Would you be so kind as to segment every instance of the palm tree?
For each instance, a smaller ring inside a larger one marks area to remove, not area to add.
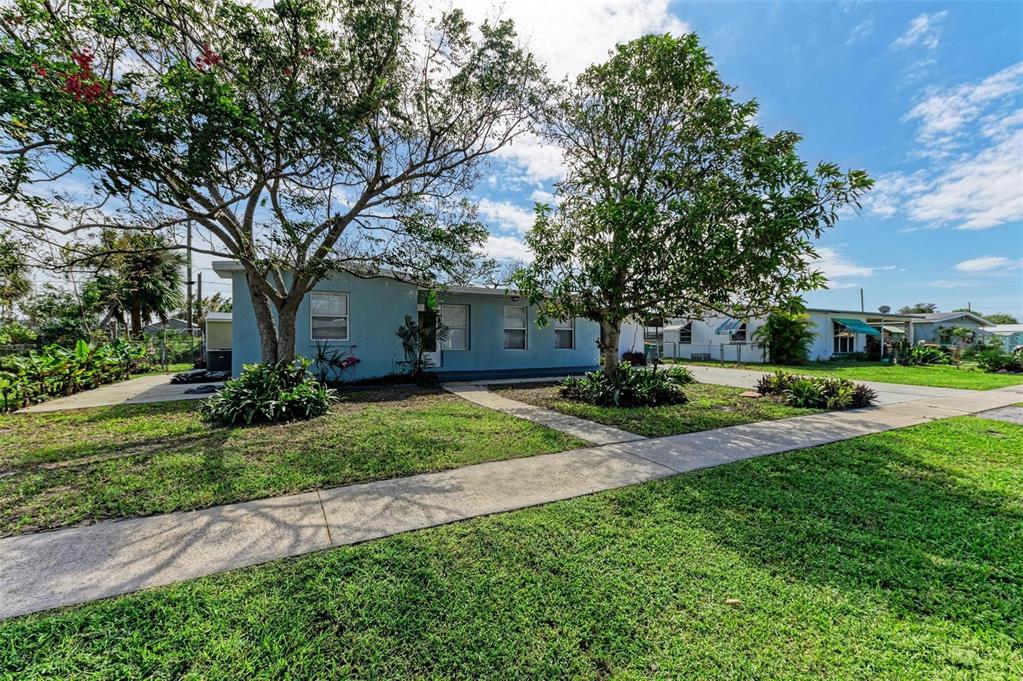
[[[136,336],[141,334],[143,323],[155,316],[165,323],[169,312],[182,304],[183,277],[181,270],[185,263],[185,256],[171,249],[169,242],[163,236],[149,232],[116,232],[108,230],[101,234],[99,243],[91,260],[98,268],[96,283],[108,315],[123,322],[126,314],[130,317],[131,335]]]

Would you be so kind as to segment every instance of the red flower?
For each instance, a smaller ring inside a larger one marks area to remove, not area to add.
[[[35,63],[34,68],[38,75],[45,78],[47,76],[47,72],[45,68]]]
[[[212,50],[209,46],[205,45],[202,48],[203,53],[196,61],[196,68],[201,71],[204,71],[208,68],[216,66],[221,63],[223,59],[221,55]]]

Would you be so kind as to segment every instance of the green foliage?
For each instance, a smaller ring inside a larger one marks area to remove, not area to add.
[[[984,348],[977,352],[976,359],[978,366],[983,370],[990,373],[1002,372],[1013,373],[1023,372],[1023,347],[1017,348],[1011,353],[1006,352],[1003,347],[994,345]]]
[[[424,325],[415,320],[409,315],[405,315],[404,324],[396,330],[396,334],[400,339],[405,357],[403,365],[413,380],[418,381],[424,381],[427,377],[427,369],[434,366],[432,359],[426,355],[434,351],[436,347],[447,339],[448,331],[447,327],[434,323]],[[436,313],[430,313],[430,318],[436,320]]]
[[[938,312],[937,307],[934,303],[914,303],[916,304],[901,307],[898,311],[899,314],[930,313]]]
[[[10,321],[0,325],[0,345],[13,344],[26,344],[33,343],[37,340],[38,336],[34,330],[16,321]]]
[[[784,306],[773,310],[764,323],[753,335],[753,341],[765,349],[770,362],[782,364],[805,364],[809,358],[809,349],[817,336],[812,330],[813,325],[806,313],[806,309],[801,300],[795,299]]]
[[[0,358],[0,411],[11,410],[52,397],[66,396],[112,382],[126,379],[133,373],[151,365],[154,357],[144,344],[121,341],[114,343],[92,344],[80,339],[71,349],[55,345],[46,346],[40,351],[30,351],[26,354]]]
[[[71,346],[82,338],[97,342],[107,340],[106,335],[99,332],[99,313],[102,307],[97,288],[90,284],[85,285],[76,293],[46,284],[42,289],[22,302],[20,306],[37,332],[39,343],[43,345],[56,345]]]
[[[876,392],[864,384],[856,384],[847,379],[829,377],[797,375],[778,370],[772,373],[763,375],[758,382],[756,388],[761,395],[770,395],[781,396],[789,406],[804,408],[815,408],[835,410],[869,407],[876,398]]]
[[[1010,314],[1004,313],[981,314],[975,313],[976,314],[996,325],[1002,325],[1015,324],[1019,323],[1016,317]]]
[[[226,382],[222,390],[205,401],[199,410],[205,422],[218,426],[247,425],[263,422],[274,423],[313,418],[325,414],[338,399],[336,392],[317,381],[309,372],[310,361],[304,357],[292,362],[266,363],[246,365],[238,378]]]
[[[184,254],[171,250],[171,243],[163,236],[149,232],[129,232],[117,230],[104,230],[100,235],[97,243],[87,244],[82,247],[89,255],[86,261],[98,268],[95,285],[107,313],[124,324],[129,319],[133,336],[141,333],[143,324],[154,317],[166,322],[170,312],[183,302],[182,289],[184,285],[182,270],[186,263]]]
[[[910,349],[908,354],[905,358],[904,363],[910,365],[944,365],[952,363],[949,353],[941,348],[930,346],[917,346]]]
[[[628,364],[621,364],[613,371],[598,370],[579,377],[571,377],[562,382],[560,392],[563,397],[600,406],[630,407],[681,404],[688,400],[682,388],[695,380],[690,372],[683,367],[671,367],[660,370],[649,370]]]
[[[94,180],[96,206],[116,201],[127,227],[178,229],[185,215],[217,251],[225,251],[242,264],[256,295],[256,321],[268,362],[294,357],[294,334],[279,331],[291,326],[301,299],[331,272],[375,273],[387,267],[427,281],[459,271],[479,250],[488,233],[466,196],[487,157],[522,133],[543,106],[549,86],[542,66],[522,47],[510,20],[471,22],[456,8],[433,18],[410,0],[283,0],[276,2],[177,0],[76,0],[54,10],[46,0],[18,0],[0,8],[0,145],[10,156],[0,158],[0,201],[16,200],[30,207],[44,225],[56,206],[25,187],[44,168],[52,174],[70,166]]]
[[[28,295],[32,288],[27,257],[27,248],[24,243],[14,238],[10,232],[0,231],[0,319],[12,317],[14,304]]]
[[[825,279],[811,264],[816,255],[810,242],[835,224],[842,209],[856,205],[873,182],[863,170],[842,171],[834,163],[821,163],[811,170],[797,153],[800,135],[786,131],[767,136],[756,123],[757,103],[734,100],[734,88],[722,81],[694,32],[683,36],[651,35],[618,45],[608,61],[589,67],[564,91],[548,136],[564,150],[568,176],[557,187],[557,208],[539,205],[527,241],[536,259],[515,277],[520,287],[540,309],[541,318],[584,317],[601,323],[604,370],[617,364],[617,333],[627,318],[680,317],[715,309],[741,319],[763,314],[800,292],[824,287]]]

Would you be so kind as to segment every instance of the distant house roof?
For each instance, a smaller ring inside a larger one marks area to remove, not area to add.
[[[909,315],[916,318],[921,323],[934,323],[947,321],[962,318],[969,318],[981,325],[992,325],[992,323],[976,314],[968,311],[957,311],[953,312],[915,313]]]
[[[165,330],[163,329],[176,330],[185,330],[189,328],[187,321],[177,318],[170,318],[166,323],[162,322],[158,322],[147,325],[143,327],[143,332],[157,332]]]
[[[1023,324],[1001,324],[981,327],[981,331],[995,335],[1003,336],[1007,336],[1019,333],[1023,333]]]

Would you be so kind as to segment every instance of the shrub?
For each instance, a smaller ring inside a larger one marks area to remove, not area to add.
[[[225,383],[221,391],[207,400],[200,408],[201,417],[209,423],[224,426],[268,422],[273,423],[299,419],[307,419],[323,415],[338,398],[336,392],[317,381],[308,370],[311,363],[306,357],[292,362],[246,365],[238,378]]]
[[[810,348],[816,337],[812,323],[806,313],[805,307],[798,298],[771,312],[765,322],[753,335],[753,341],[766,350],[769,361],[782,364],[804,364],[808,362]]]
[[[980,350],[976,356],[977,365],[983,370],[992,373],[1002,371],[1013,373],[1023,372],[1023,351],[1019,347],[1011,354],[998,347],[991,346]]]
[[[633,366],[645,366],[647,362],[646,353],[639,351],[630,351],[622,354],[622,361]]]
[[[909,354],[909,364],[924,365],[946,365],[950,363],[951,359],[948,353],[939,348],[930,346],[913,347]]]
[[[595,371],[580,377],[572,377],[562,382],[560,392],[563,397],[600,406],[616,406],[625,407],[654,406],[685,403],[687,398],[683,391],[684,386],[694,382],[692,374],[683,367],[672,367],[662,370],[648,370],[623,363],[614,372]]]
[[[10,344],[17,345],[33,343],[37,340],[37,335],[34,330],[16,321],[10,321],[0,325],[0,345],[6,345]]]
[[[762,395],[770,395],[781,396],[788,406],[834,410],[868,407],[876,400],[876,392],[864,384],[855,384],[847,379],[796,375],[779,370],[771,374],[766,374],[760,378],[755,389]]]
[[[126,379],[133,373],[148,366],[152,359],[145,346],[124,341],[102,344],[92,344],[80,339],[71,350],[55,345],[50,345],[37,352],[33,350],[25,354],[8,356],[0,360],[0,410],[11,410],[52,397],[65,396],[112,382]]]

